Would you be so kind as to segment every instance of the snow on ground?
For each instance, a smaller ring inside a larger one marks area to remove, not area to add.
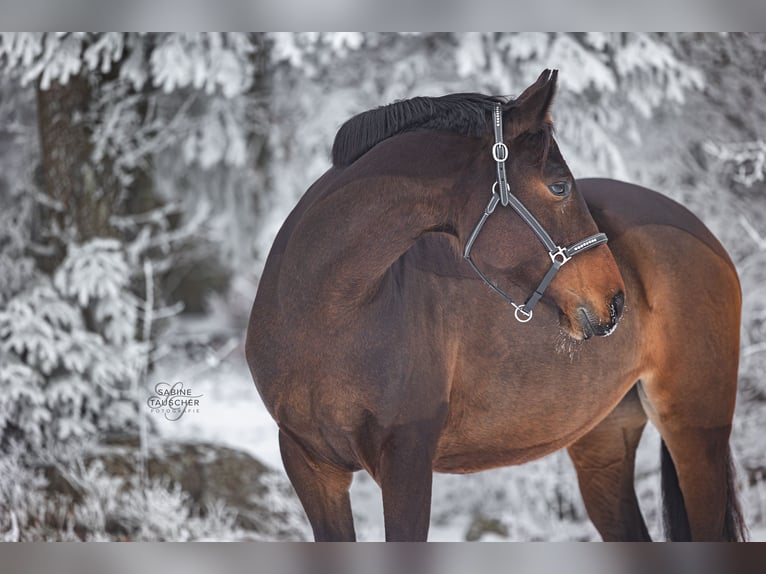
[[[194,374],[191,379],[180,374],[183,369],[174,364],[166,363],[159,366],[147,386],[149,394],[155,383],[162,381],[170,383],[180,381],[196,395],[201,394],[199,412],[187,412],[177,421],[166,420],[163,415],[149,412],[148,416],[157,424],[160,436],[172,439],[216,442],[244,450],[270,466],[282,470],[282,465],[278,444],[278,429],[259,396],[243,360],[233,359],[222,363],[215,369]]]

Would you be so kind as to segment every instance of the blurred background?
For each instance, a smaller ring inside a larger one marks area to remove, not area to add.
[[[765,34],[369,33],[140,34],[136,33],[25,33],[0,35],[0,540],[301,540],[311,533],[281,466],[275,426],[260,401],[244,361],[243,338],[262,266],[277,230],[304,190],[329,167],[334,132],[352,114],[402,98],[467,91],[516,96],[546,67],[559,68],[559,91],[553,110],[559,144],[575,176],[610,176],[653,187],[689,207],[719,237],[739,269],[744,297],[739,398],[733,437],[745,513],[754,538],[766,539],[766,41]],[[435,476],[430,540],[598,540],[581,501],[573,469],[564,451],[527,465],[464,476]],[[660,539],[659,442],[655,430],[647,428],[638,457],[637,490],[652,536]],[[360,540],[383,540],[380,493],[369,477],[359,473],[351,491]],[[153,408],[169,388],[183,389],[200,402],[190,409]]]

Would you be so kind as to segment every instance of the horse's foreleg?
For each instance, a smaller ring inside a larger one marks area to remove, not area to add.
[[[303,506],[313,530],[316,541],[356,541],[349,492],[353,474],[310,456],[303,447],[285,433],[280,430],[279,439],[282,459],[289,478]]]
[[[635,453],[647,419],[634,387],[609,415],[587,434],[568,447],[568,451],[576,469],[581,492],[588,514],[604,541],[644,541],[651,540],[637,501],[634,485],[634,473]]]
[[[376,479],[381,487],[382,491],[386,538],[387,541],[426,541],[429,527],[432,483],[432,463],[435,444],[435,437],[431,429],[424,429],[422,425],[401,426],[393,430],[383,445]]]

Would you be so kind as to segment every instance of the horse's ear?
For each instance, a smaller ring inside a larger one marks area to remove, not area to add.
[[[556,90],[558,70],[545,69],[533,85],[528,87],[517,99],[510,115],[512,137],[531,131],[537,131],[543,124],[552,122],[549,112]]]

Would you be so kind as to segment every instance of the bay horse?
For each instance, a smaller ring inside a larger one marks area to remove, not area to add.
[[[278,233],[265,265],[249,322],[245,352],[258,391],[279,427],[279,442],[285,469],[307,514],[316,540],[355,541],[349,489],[354,471],[366,470],[382,489],[386,540],[427,540],[433,472],[464,473],[523,463],[565,447],[573,461],[587,512],[604,540],[650,540],[634,491],[634,454],[648,418],[660,431],[666,529],[672,540],[743,540],[746,532],[737,500],[729,443],[737,384],[741,299],[737,273],[725,250],[701,222],[685,208],[658,193],[631,184],[602,179],[574,179],[554,139],[550,111],[558,74],[547,70],[515,100],[471,94],[405,100],[357,115],[340,128],[333,147],[333,166],[305,193]]]

